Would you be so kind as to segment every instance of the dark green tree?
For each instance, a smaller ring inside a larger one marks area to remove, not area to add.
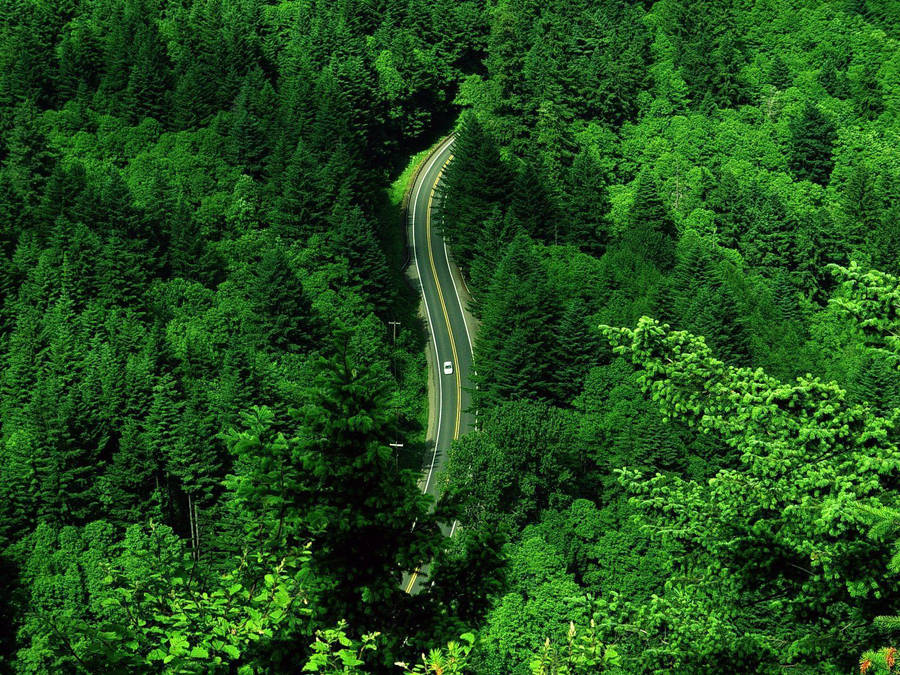
[[[675,224],[661,198],[651,172],[646,169],[640,173],[635,182],[634,200],[629,213],[629,227],[623,238],[623,243],[635,254],[653,263],[663,270],[669,269],[674,262],[674,254],[676,231]]]
[[[604,251],[610,238],[608,218],[610,206],[606,180],[603,171],[591,150],[586,148],[576,155],[569,173],[566,193],[567,197],[566,212],[569,222],[566,241],[594,254],[599,254]]]
[[[814,102],[807,101],[803,110],[790,124],[790,152],[787,165],[798,180],[809,180],[824,186],[828,183],[834,163],[832,157],[833,147],[836,140],[836,132],[833,125]]]

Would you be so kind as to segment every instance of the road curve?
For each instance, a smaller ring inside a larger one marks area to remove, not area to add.
[[[473,370],[472,337],[463,309],[457,282],[458,276],[453,273],[446,245],[439,232],[440,219],[439,196],[436,192],[446,165],[452,160],[453,137],[438,146],[417,176],[409,200],[408,213],[412,254],[424,302],[431,338],[433,381],[437,383],[435,399],[437,403],[436,428],[432,435],[434,442],[425,459],[423,491],[439,499],[439,477],[445,465],[451,442],[474,427],[474,416],[469,412],[471,381]],[[415,593],[421,584],[421,569],[404,578],[404,590]],[[453,366],[452,374],[444,374],[443,364],[449,360]]]

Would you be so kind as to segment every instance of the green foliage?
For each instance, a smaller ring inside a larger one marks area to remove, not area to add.
[[[530,663],[533,675],[574,675],[580,673],[615,672],[621,661],[614,646],[602,644],[597,638],[595,625],[592,619],[588,628],[580,634],[574,623],[570,623],[566,645],[554,646],[548,638],[539,657]]]
[[[417,672],[558,672],[595,670],[777,672],[792,667],[845,673],[896,624],[895,539],[900,162],[896,151],[899,13],[888,0],[793,2],[446,0],[316,1],[0,2],[0,592],[0,669],[27,672],[134,670],[285,672],[308,662],[333,672],[389,669],[395,660],[415,662]],[[401,438],[413,449],[423,437],[424,370],[413,294],[390,269],[403,236],[382,192],[407,158],[447,130],[463,107],[456,143],[436,199],[441,227],[472,291],[478,374],[471,400],[481,431],[456,441],[450,452],[444,513],[433,513],[388,447]],[[430,558],[429,589],[412,598],[398,590],[401,574]],[[892,651],[865,654],[868,670],[894,671]],[[273,610],[265,575],[297,601]],[[437,525],[460,515],[453,540],[442,539]],[[470,628],[480,637],[428,652]],[[595,329],[639,322],[636,332]],[[384,321],[402,320],[396,342]]]
[[[397,625],[458,624],[437,605],[429,622],[400,596],[399,576],[435,553],[440,537],[410,472],[398,472],[385,444],[403,439],[412,447],[423,434],[419,421],[425,378],[411,292],[390,269],[385,251],[404,238],[396,220],[383,212],[383,190],[412,147],[426,144],[455,111],[450,101],[464,67],[477,67],[487,26],[481,2],[372,7],[357,1],[341,4],[193,0],[183,3],[89,1],[0,3],[0,427],[0,557],[3,567],[0,670],[59,673],[74,670],[277,670],[304,650],[314,630],[343,617],[381,631],[398,616]],[[263,579],[286,558],[277,585],[296,579],[292,564],[312,538],[323,545],[304,568],[341,562],[303,591],[313,614],[274,621],[262,598]],[[151,520],[173,553],[138,579],[117,573],[124,551],[78,533],[103,520],[113,542]],[[365,376],[331,389],[320,380],[320,360],[346,354],[346,374],[364,365]],[[99,596],[126,593],[141,626],[97,605]],[[248,410],[255,439],[242,445],[228,433]],[[240,599],[219,580],[230,574],[254,596]],[[38,537],[48,565],[41,567],[23,543]],[[398,626],[379,658],[386,661],[407,632]],[[97,586],[98,570],[109,567],[113,581],[106,591]],[[263,560],[234,569],[245,548]],[[395,342],[383,321],[403,320]],[[329,481],[331,449],[343,458]],[[344,429],[321,420],[347,413]],[[293,421],[289,409],[304,405],[303,421]],[[51,580],[60,581],[66,592],[54,595]],[[316,499],[333,490],[331,503]],[[363,389],[378,403],[365,404]]]
[[[660,269],[667,270],[673,265],[674,243],[676,233],[675,224],[661,199],[653,177],[647,169],[637,177],[634,195],[634,200],[628,216],[628,228],[623,242],[635,256],[640,256],[657,265]]]
[[[824,185],[828,183],[833,166],[832,149],[836,139],[836,132],[834,126],[813,102],[808,101],[799,117],[791,122],[791,152],[788,165],[798,180],[808,180]]]
[[[352,675],[365,672],[358,667],[366,664],[363,658],[367,652],[375,650],[378,633],[367,634],[357,643],[346,636],[346,622],[339,622],[336,628],[316,631],[316,640],[311,646],[311,655],[303,667],[303,672],[315,672],[327,675]]]
[[[414,664],[411,668],[408,664],[402,663],[395,664],[404,669],[406,675],[416,674],[459,675],[469,672],[469,658],[475,644],[475,636],[470,633],[464,633],[460,636],[461,642],[449,641],[445,649],[431,649],[428,654],[421,654],[421,662]]]
[[[863,654],[859,662],[859,672],[864,675],[890,675],[896,672],[897,650],[892,647],[888,647],[875,651],[869,651]]]
[[[832,270],[841,282],[841,292],[832,299],[834,306],[840,311],[853,319],[866,340],[866,344],[888,355],[896,366],[900,366],[900,334],[900,278],[875,270],[864,271],[858,264],[852,264],[847,268],[833,266]]]
[[[46,642],[35,643],[19,658],[29,671],[43,667],[72,669],[76,672],[95,672],[99,667],[121,670],[159,669],[165,672],[227,672],[235,668],[250,669],[247,651],[255,644],[271,638],[294,614],[304,613],[302,584],[305,553],[294,559],[283,559],[276,563],[261,556],[242,558],[234,569],[223,574],[212,573],[192,559],[171,529],[151,522],[146,528],[131,526],[123,543],[98,549],[95,538],[63,576],[70,584],[79,578],[70,573],[83,564],[91,573],[79,594],[71,596],[64,606],[45,600],[35,607],[38,614],[27,624],[30,630],[47,627]],[[96,528],[87,527],[83,536],[96,535]],[[72,555],[61,551],[55,554],[60,561]],[[59,545],[64,549],[68,544],[62,531]],[[45,571],[40,572],[44,584],[49,579]],[[34,562],[46,567],[48,560]]]
[[[896,417],[876,417],[867,407],[845,403],[845,393],[837,385],[806,376],[793,383],[784,385],[761,371],[729,367],[713,357],[703,340],[644,318],[634,330],[602,328],[617,350],[642,367],[642,384],[667,417],[684,419],[710,433],[715,433],[741,454],[740,467],[722,470],[707,484],[659,475],[648,480],[628,471],[622,476],[660,537],[687,547],[700,546],[703,554],[686,556],[679,567],[694,578],[689,587],[670,579],[665,601],[670,620],[698,622],[697,629],[677,628],[686,641],[668,652],[673,664],[695,663],[723,645],[748,663],[781,652],[785,639],[798,659],[824,648],[839,655],[848,643],[845,633],[826,628],[836,622],[853,621],[857,626],[854,643],[868,639],[867,606],[897,595],[892,583],[883,577],[884,551],[874,551],[860,539],[860,519],[853,507],[859,503],[876,504],[890,496],[884,491],[898,468]],[[688,635],[705,624],[721,646],[692,644]],[[752,616],[724,608],[750,601],[758,611]],[[728,619],[716,628],[704,616]]]

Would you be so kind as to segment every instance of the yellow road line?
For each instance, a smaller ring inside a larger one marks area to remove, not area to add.
[[[414,571],[410,578],[410,580],[405,590],[408,595],[410,593],[420,571],[418,566]]]
[[[434,258],[431,231],[431,211],[436,188],[447,165],[453,158],[452,153],[444,163],[438,174],[432,187],[426,209],[426,235],[430,262],[436,287],[447,327],[453,358],[457,388],[457,407],[453,440],[458,439],[459,435],[461,415],[461,382],[459,370],[459,360],[452,329],[441,286],[438,277]]]
[[[459,370],[459,361],[452,329],[437,272],[434,258],[431,231],[431,214],[434,196],[438,184],[447,165],[454,158],[451,153],[441,167],[431,188],[426,210],[426,235],[429,259],[439,299],[449,335],[456,377],[457,393],[457,406],[453,440],[458,439],[459,435],[461,415],[461,382]],[[406,587],[405,592],[410,594],[420,572],[420,568],[416,567]],[[438,362],[439,372],[441,367]],[[438,354],[434,355],[438,360]]]

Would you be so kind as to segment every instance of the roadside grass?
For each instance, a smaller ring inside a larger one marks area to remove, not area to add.
[[[418,167],[430,154],[438,145],[442,139],[440,139],[431,146],[412,156],[406,167],[391,185],[389,189],[389,195],[390,203],[399,208],[402,202],[403,197],[415,172]]]

